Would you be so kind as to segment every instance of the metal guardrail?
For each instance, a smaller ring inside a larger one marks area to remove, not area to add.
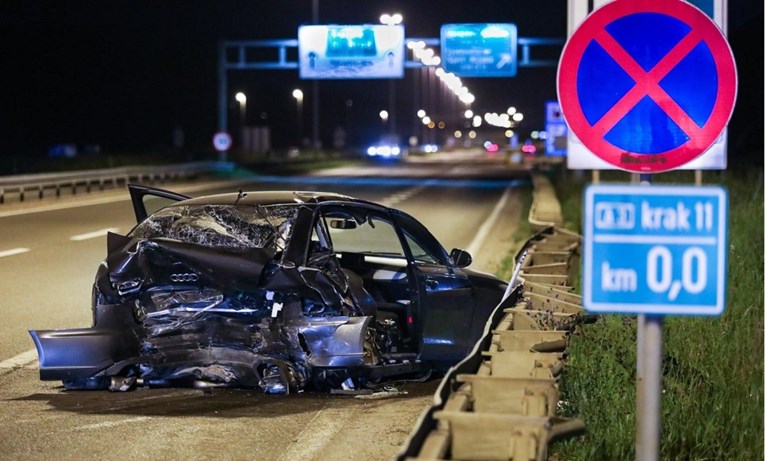
[[[581,237],[565,230],[551,227],[536,234],[528,240],[523,251],[527,253],[520,275],[521,284],[516,287],[508,298],[496,308],[484,331],[484,335],[468,357],[451,369],[443,380],[434,398],[434,403],[420,418],[398,458],[403,460],[546,460],[549,443],[560,438],[584,432],[584,423],[577,419],[562,418],[557,415],[559,392],[558,388],[564,366],[569,336],[579,323],[590,320],[589,316],[582,315],[581,298],[573,293],[566,283],[567,278],[532,280],[548,273],[538,267],[565,265],[572,252],[577,250]]]
[[[485,328],[484,334],[469,356],[449,370],[434,396],[434,404],[423,413],[398,456],[397,460],[493,460],[542,461],[548,458],[548,444],[557,439],[582,433],[585,425],[581,420],[558,417],[559,388],[570,335],[580,323],[595,320],[592,316],[583,315],[580,296],[572,293],[567,274],[570,259],[581,243],[581,235],[549,225],[531,237],[515,257],[521,263],[520,284],[514,288],[509,297],[497,306]],[[562,221],[559,205],[546,178],[541,181],[535,180],[534,203],[529,219],[535,228],[542,227],[542,223]]]
[[[138,166],[103,169],[58,173],[48,173],[6,176],[0,176],[0,204],[5,204],[7,194],[17,194],[19,201],[24,201],[28,193],[36,194],[39,199],[44,198],[46,190],[55,193],[55,197],[60,197],[62,190],[69,189],[74,196],[83,188],[88,193],[94,188],[101,190],[108,186],[115,187],[132,182],[162,182],[174,180],[184,180],[192,178],[200,174],[231,170],[233,164],[222,162],[196,162],[194,163],[157,166]]]
[[[532,178],[534,193],[528,219],[533,229],[537,231],[552,226],[562,226],[563,222],[560,203],[556,197],[554,190],[549,180],[546,176],[539,174],[533,174]]]

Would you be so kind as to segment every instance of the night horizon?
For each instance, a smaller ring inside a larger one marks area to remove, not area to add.
[[[245,5],[228,2],[214,5],[169,3],[155,4],[76,2],[64,4],[53,2],[17,3],[3,8],[5,36],[14,37],[4,46],[9,65],[6,75],[4,121],[5,156],[44,156],[53,145],[71,143],[81,146],[99,145],[102,152],[116,153],[139,150],[161,150],[172,146],[172,131],[181,126],[188,149],[210,150],[210,138],[217,128],[217,56],[219,40],[296,38],[298,25],[311,23],[310,1]],[[438,37],[440,24],[451,22],[514,22],[521,37],[564,38],[566,31],[566,5],[545,9],[546,19],[539,22],[537,8],[522,2],[473,2],[470,10],[455,2],[434,4],[429,11],[427,2],[399,1],[384,5],[321,3],[319,23],[350,24],[375,23],[382,12],[402,12],[407,37]],[[733,3],[729,15],[729,38],[738,63],[739,97],[730,126],[729,154],[733,158],[762,144],[762,6],[752,2],[749,8]],[[303,136],[311,136],[311,80],[300,80],[297,71],[229,71],[229,93],[240,91],[247,93],[247,124],[271,126],[273,148],[279,150],[298,144],[295,125],[296,107],[291,91],[300,87],[306,95],[303,123]],[[324,146],[331,146],[333,130],[350,128],[353,144],[369,143],[386,131],[377,114],[388,105],[388,80],[326,81],[319,81],[322,112],[320,134]],[[555,67],[540,68],[520,68],[515,78],[462,79],[477,98],[472,107],[476,113],[499,111],[515,105],[527,115],[519,130],[525,138],[531,130],[544,129],[544,102],[555,99]],[[413,70],[409,69],[402,80],[395,80],[398,131],[405,139],[413,129]],[[229,126],[234,137],[239,123],[237,102],[230,99]]]

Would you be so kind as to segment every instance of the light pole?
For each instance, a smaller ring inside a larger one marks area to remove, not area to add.
[[[396,130],[395,113],[395,83],[394,79],[389,79],[389,101],[390,117],[389,134],[395,134]],[[380,16],[380,22],[385,25],[390,26],[394,26],[402,23],[403,19],[402,15],[399,13],[395,13],[391,15],[386,13]]]
[[[238,101],[240,110],[240,137],[241,147],[244,151],[246,147],[246,137],[245,133],[246,119],[246,109],[247,99],[246,95],[242,92],[237,92],[234,98]]]
[[[353,100],[348,98],[345,102],[346,131],[347,133],[348,145],[351,149],[354,146],[353,141],[352,118],[351,113],[353,105]]]
[[[246,95],[242,92],[237,92],[234,98],[238,101],[240,109],[240,124],[243,131],[246,123],[246,109],[247,99]]]
[[[292,96],[296,99],[297,117],[298,146],[299,148],[302,144],[302,113],[303,97],[303,93],[301,89],[296,89],[292,91]]]

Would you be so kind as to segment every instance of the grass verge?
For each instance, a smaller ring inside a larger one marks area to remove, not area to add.
[[[665,318],[661,442],[661,460],[742,460],[763,459],[763,176],[761,169],[745,171],[704,172],[704,183],[725,185],[729,194],[729,248],[727,305],[724,314],[718,318],[670,317]],[[562,386],[561,401],[565,402],[563,416],[579,416],[587,424],[587,435],[553,445],[552,451],[559,460],[610,460],[635,459],[636,316],[607,315],[595,324],[582,326],[572,341]],[[561,172],[554,181],[567,228],[581,232],[582,194],[584,183],[569,172]],[[655,183],[693,184],[693,172],[675,172],[655,176]],[[602,172],[601,182],[630,182],[629,174],[622,172]]]

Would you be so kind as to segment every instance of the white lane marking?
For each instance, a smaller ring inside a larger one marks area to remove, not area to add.
[[[107,421],[99,423],[90,424],[77,427],[73,430],[93,430],[111,428],[121,425],[126,424],[134,423],[153,419],[152,417],[142,416],[116,421]]]
[[[392,207],[410,198],[416,194],[420,192],[428,186],[424,185],[419,185],[393,194],[385,198],[378,202],[380,204],[387,207]]]
[[[0,251],[0,258],[25,253],[30,251],[30,249],[28,248],[15,248],[8,250]]]
[[[14,369],[22,367],[29,365],[33,363],[37,360],[37,349],[31,349],[7,360],[0,362],[0,370]]]
[[[118,232],[118,228],[105,228],[90,232],[81,234],[70,237],[70,241],[81,241],[100,237],[105,236],[109,231],[114,233]]]
[[[475,257],[477,255],[489,233],[495,225],[496,222],[499,217],[501,211],[504,207],[508,200],[512,190],[511,188],[507,188],[500,199],[495,206],[487,220],[483,223],[478,232],[468,247],[466,251]]]
[[[337,412],[331,413],[322,409],[317,413],[293,441],[285,452],[278,457],[279,461],[285,460],[305,459],[303,460],[316,459],[321,450],[331,442],[334,436],[338,434],[347,422],[340,418]]]

